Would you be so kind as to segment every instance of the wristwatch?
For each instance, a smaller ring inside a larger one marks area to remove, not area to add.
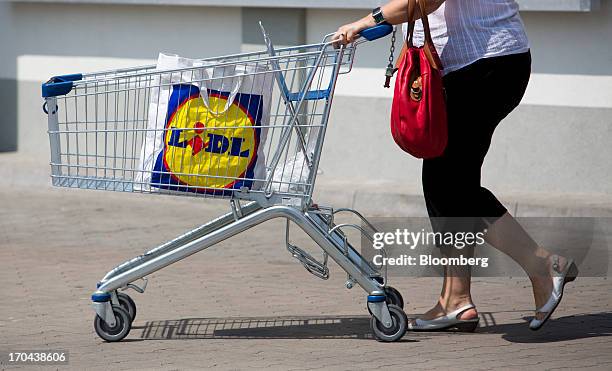
[[[385,22],[386,22],[384,16],[380,7],[378,7],[372,10],[372,15],[375,21],[376,25],[379,25]]]

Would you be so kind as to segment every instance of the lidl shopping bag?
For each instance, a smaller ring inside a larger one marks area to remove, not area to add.
[[[202,62],[179,57],[160,54],[157,70],[183,69],[175,72],[165,72],[158,75],[160,89],[152,89],[149,109],[148,126],[143,145],[137,182],[145,189],[156,188],[168,191],[210,193],[217,195],[230,195],[230,190],[245,187],[253,189],[261,185],[257,180],[265,179],[266,173],[263,149],[270,117],[273,75],[266,73],[266,68],[243,65],[217,66],[207,66]]]

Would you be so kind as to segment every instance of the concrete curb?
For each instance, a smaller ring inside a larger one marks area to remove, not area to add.
[[[393,184],[381,185],[361,184],[357,185],[334,182],[320,182],[314,195],[317,201],[335,206],[350,207],[370,216],[382,216],[411,217],[428,216],[421,192],[407,185]],[[501,201],[514,216],[522,217],[612,217],[612,197],[607,195],[527,194],[520,194],[503,194],[499,195]],[[405,193],[398,192],[403,188],[407,189]]]
[[[329,179],[322,176],[317,182],[314,199],[317,203],[339,207],[351,207],[368,216],[418,217],[427,215],[418,179],[412,184],[403,184],[381,181],[357,184]],[[596,217],[612,217],[612,195],[548,194],[518,194],[500,194],[500,198],[513,215],[521,217],[579,217],[583,216]],[[0,157],[0,188],[34,188],[41,189],[50,188],[48,159],[31,157],[18,153],[2,153]]]

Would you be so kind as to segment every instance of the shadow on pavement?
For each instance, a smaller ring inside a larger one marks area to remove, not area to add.
[[[146,340],[226,339],[372,339],[369,316],[291,316],[285,317],[208,318],[193,318],[146,322],[144,326],[134,326],[132,330],[141,330],[140,338],[131,341]],[[612,336],[612,311],[593,314],[582,314],[552,319],[539,331],[532,331],[527,328],[530,318],[524,317],[525,322],[518,323],[498,324],[491,312],[481,312],[480,326],[473,335],[466,333],[461,335],[479,336],[477,334],[499,334],[507,341],[517,343],[544,343],[565,341],[596,337]],[[430,339],[434,341],[437,336],[446,336],[448,332],[417,333],[420,340]],[[401,341],[420,341],[405,338]]]
[[[565,341],[596,337],[612,336],[612,311],[592,314],[581,314],[550,319],[543,328],[538,331],[531,331],[528,327],[528,321],[532,318],[524,317],[525,323],[497,324],[485,325],[477,330],[478,333],[501,334],[503,339],[516,343],[541,343]]]
[[[134,331],[142,329],[141,340],[184,339],[328,339],[372,339],[369,316],[292,316],[285,317],[227,318],[193,318],[176,320],[154,321],[147,322],[144,326],[133,326]]]

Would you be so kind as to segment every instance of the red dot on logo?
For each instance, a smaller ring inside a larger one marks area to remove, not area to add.
[[[197,134],[201,134],[203,133],[205,129],[205,125],[201,122],[196,122],[194,126],[195,132]]]

